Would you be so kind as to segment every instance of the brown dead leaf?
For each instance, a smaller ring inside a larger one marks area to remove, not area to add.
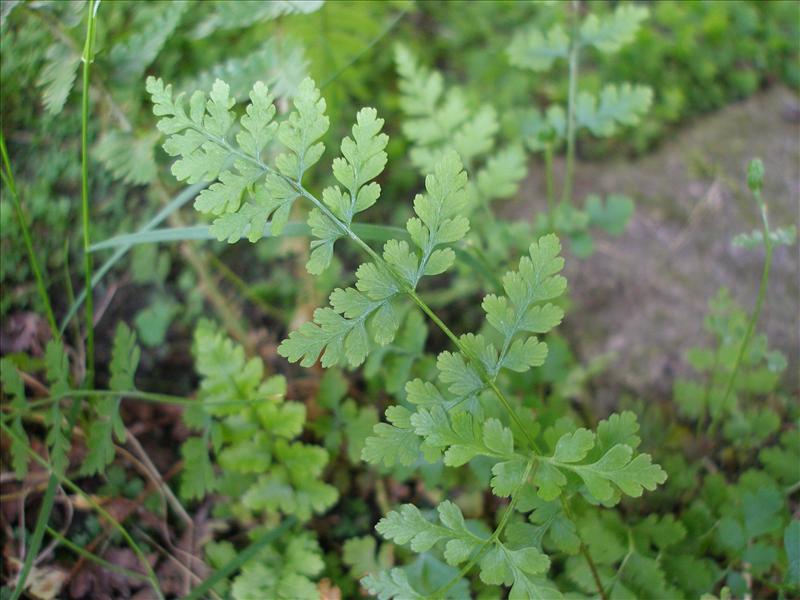
[[[6,318],[0,331],[0,353],[4,354],[24,352],[38,356],[42,354],[44,346],[49,337],[49,328],[44,318],[32,312],[22,312],[13,314]]]
[[[337,586],[333,585],[330,579],[324,578],[319,581],[318,585],[318,589],[320,596],[320,600],[341,600],[341,590]]]
[[[29,573],[25,586],[28,593],[39,600],[52,600],[57,597],[60,593],[66,577],[66,572],[53,566],[40,567],[33,567]]]

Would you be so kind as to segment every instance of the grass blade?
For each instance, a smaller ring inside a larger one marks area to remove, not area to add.
[[[237,570],[246,562],[257,555],[259,551],[269,544],[277,539],[295,524],[296,520],[293,516],[289,516],[278,526],[265,533],[241,552],[224,566],[216,571],[188,594],[182,600],[199,600],[210,590],[221,581]]]
[[[197,193],[206,187],[208,183],[200,183],[188,187],[181,192],[140,229],[139,233],[152,230],[164,221],[172,214],[183,206],[189,201],[196,197]],[[93,290],[103,278],[127,253],[134,245],[130,245],[108,246],[117,248],[114,253],[94,274],[91,285]],[[84,289],[79,294],[68,310],[59,327],[59,331],[63,334],[70,321],[81,307],[86,297],[86,290]],[[90,247],[90,252],[95,245]]]
[[[30,264],[35,277],[38,292],[43,305],[53,338],[60,341],[60,332],[56,324],[55,317],[42,274],[33,246],[31,237],[23,211],[16,187],[4,138],[0,130],[0,151],[2,155],[3,168],[2,177],[9,189],[28,255]]]

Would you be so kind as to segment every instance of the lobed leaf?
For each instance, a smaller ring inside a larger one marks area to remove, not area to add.
[[[522,68],[526,68],[536,71],[547,71],[557,59],[567,57],[569,53],[569,38],[563,28],[559,25],[555,25],[545,34],[534,28],[518,32],[513,36],[507,51],[511,64]]]

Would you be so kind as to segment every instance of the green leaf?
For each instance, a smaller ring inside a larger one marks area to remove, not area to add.
[[[507,51],[512,65],[537,71],[547,71],[558,58],[567,58],[569,51],[569,39],[563,28],[559,25],[555,25],[545,34],[534,28],[518,32],[514,35]]]
[[[562,598],[560,593],[548,580],[537,576],[549,570],[550,559],[536,548],[530,547],[518,549],[511,549],[498,541],[484,556],[480,562],[481,571],[480,576],[483,582],[496,585],[511,585],[510,598],[520,599],[527,598]]]
[[[339,497],[335,488],[318,480],[328,460],[327,452],[321,447],[297,443],[288,443],[284,440],[278,440],[275,445],[275,463],[267,473],[260,476],[242,497],[242,504],[251,510],[280,511],[286,514],[295,515],[300,519],[306,521],[315,513],[323,512],[332,506]]]
[[[583,460],[594,446],[595,442],[595,436],[591,431],[581,428],[572,433],[564,434],[558,441],[556,445],[553,457],[554,460],[561,463],[576,463]]]
[[[492,471],[493,476],[490,483],[493,492],[496,496],[503,497],[508,497],[515,493],[525,482],[526,462],[520,458],[514,458],[514,459],[498,463],[493,466]]]
[[[361,455],[362,459],[371,464],[377,464],[382,463],[389,467],[397,464],[409,466],[419,459],[420,445],[420,440],[411,424],[411,413],[406,408],[399,406],[393,406],[386,409],[386,417],[389,423],[380,423],[374,426],[373,431],[374,435],[367,438]]]
[[[285,544],[275,543],[268,546],[254,558],[246,562],[240,573],[233,582],[231,589],[234,600],[249,600],[265,598],[280,600],[315,600],[319,598],[319,591],[313,579],[325,568],[321,550],[317,541],[307,532],[300,532],[292,535]]]
[[[625,4],[617,6],[613,14],[603,17],[599,17],[594,14],[589,14],[581,25],[580,30],[580,43],[587,45],[592,45],[604,52],[610,53],[615,52],[633,40],[640,26],[641,22],[647,18],[649,12],[646,7],[633,4]]]
[[[24,383],[15,366],[10,360],[3,358],[0,362],[0,382],[6,395],[12,398],[10,406],[14,413],[11,423],[11,427],[16,436],[11,439],[12,466],[18,480],[23,480],[27,474],[29,457],[27,448],[28,438],[23,425],[22,416],[27,410],[25,395]]]
[[[276,166],[282,174],[300,183],[306,170],[320,159],[324,151],[324,143],[316,141],[329,129],[329,118],[325,116],[326,102],[320,96],[320,92],[311,78],[307,78],[300,84],[293,101],[295,109],[286,120],[281,123],[278,133],[279,140],[291,151],[280,155],[276,158]]]
[[[124,80],[136,80],[155,59],[164,45],[179,25],[184,12],[188,9],[188,4],[181,2],[160,2],[142,6],[136,13],[133,24],[128,24],[128,30],[133,32],[110,48],[109,57],[112,64],[110,71],[115,79]]]
[[[113,435],[122,443],[126,438],[126,429],[119,412],[120,403],[122,398],[109,396],[98,400],[95,404],[96,418],[90,425],[86,444],[88,452],[81,468],[81,473],[88,475],[102,472],[115,458]],[[135,389],[133,379],[140,355],[135,336],[125,323],[119,323],[115,335],[110,366],[110,388],[116,391],[126,391]]]
[[[539,303],[560,296],[566,288],[566,280],[557,274],[563,267],[563,259],[559,255],[561,247],[558,239],[553,233],[541,238],[530,246],[528,255],[521,258],[518,271],[508,272],[503,279],[503,286],[506,296],[487,295],[482,304],[488,321],[503,337],[502,350],[497,361],[489,370],[494,376],[503,367],[518,371],[524,371],[531,367],[543,364],[548,348],[534,336],[529,336],[513,341],[518,334],[523,332],[544,333],[558,325],[563,317],[563,310],[553,305]]]
[[[762,229],[754,229],[750,234],[745,233],[739,234],[734,237],[731,242],[734,246],[748,249],[761,248],[764,244],[764,235]],[[793,224],[792,226],[778,228],[769,231],[769,238],[773,244],[791,246],[796,242],[797,236],[797,232],[796,228]]]
[[[511,198],[517,193],[520,183],[527,173],[526,155],[520,146],[512,146],[499,151],[488,158],[484,167],[477,172],[476,183],[479,194],[484,198],[488,200]]]
[[[439,542],[446,542],[444,553],[445,559],[449,565],[457,565],[467,560],[486,540],[467,529],[462,513],[456,505],[449,501],[443,501],[437,508],[440,524],[436,525],[427,520],[414,505],[406,504],[401,507],[399,512],[392,511],[376,525],[376,530],[385,538],[401,545],[409,544],[413,551],[419,553],[428,551]]]
[[[126,324],[120,323],[117,328],[114,339],[111,360],[109,367],[110,373],[109,385],[113,391],[124,391],[135,390],[134,377],[139,361],[141,353],[136,343],[136,336]]]
[[[629,197],[613,194],[608,196],[604,204],[598,195],[590,195],[586,201],[586,211],[590,218],[590,224],[601,228],[611,235],[616,236],[623,233],[634,211],[634,203]]]
[[[72,89],[80,62],[80,55],[65,45],[57,42],[49,47],[46,53],[46,62],[37,79],[37,85],[42,87],[43,101],[46,111],[52,115],[60,114],[68,96]]]
[[[619,126],[625,125],[630,126],[638,124],[642,115],[648,110],[652,102],[653,93],[650,87],[625,83],[620,86],[609,84],[602,89],[599,98],[587,92],[579,93],[576,102],[576,122],[578,126],[588,128],[595,136],[606,137],[613,135]]]
[[[376,558],[376,539],[370,535],[361,537],[347,539],[343,545],[342,558],[343,562],[350,567],[350,574],[356,579],[364,575],[371,573],[376,573],[382,568],[388,567],[391,564],[390,553],[386,551],[392,547],[389,545],[383,545]]]
[[[200,21],[192,32],[192,37],[196,39],[203,39],[218,31],[232,30],[250,27],[254,24],[277,19],[282,16],[287,15],[299,14],[304,15],[319,10],[323,5],[322,0],[283,0],[267,3],[251,0],[246,0],[232,4],[223,0],[219,0],[206,17]]]
[[[346,195],[336,186],[323,190],[323,201],[335,216],[349,227],[356,213],[364,211],[375,203],[380,193],[380,187],[376,182],[369,183],[382,172],[386,164],[387,156],[384,150],[388,142],[388,136],[379,132],[385,122],[377,117],[377,111],[372,108],[362,108],[357,115],[357,122],[352,129],[353,138],[345,137],[341,145],[342,157],[333,160],[333,175],[345,187]],[[317,275],[329,266],[335,242],[346,233],[318,209],[314,209],[310,214],[308,223],[317,240],[312,241],[312,254],[306,266],[310,273]]]
[[[477,157],[485,154],[493,148],[496,135],[499,129],[495,108],[485,104],[480,110],[464,123],[455,133],[452,140],[452,146],[464,163],[469,164]]]
[[[184,463],[180,485],[180,496],[185,499],[201,499],[208,493],[214,491],[218,485],[204,439],[200,437],[190,437],[181,445],[181,453]]]
[[[621,444],[628,445],[633,451],[637,449],[641,441],[638,435],[639,427],[635,413],[627,411],[617,414],[617,413],[610,415],[607,419],[600,421],[597,427],[597,445],[596,449],[603,453],[616,445]]]
[[[435,406],[430,409],[420,408],[411,416],[410,421],[416,434],[424,438],[427,444],[436,448],[446,449],[443,462],[448,466],[461,466],[477,456],[482,455],[507,460],[514,457],[513,437],[510,430],[506,428],[496,419],[490,419],[482,424],[465,411],[448,415],[442,406]]]
[[[398,600],[417,599],[421,599],[424,597],[416,592],[408,581],[408,577],[404,571],[398,568],[394,568],[388,571],[383,571],[373,575],[369,575],[361,580],[361,583],[368,592],[380,600],[390,600],[396,597]]]
[[[416,272],[410,273],[410,286],[414,288],[427,269],[431,273],[438,273],[448,262],[452,263],[451,259],[436,258],[434,251],[437,246],[454,243],[462,239],[468,231],[469,223],[463,213],[467,206],[465,187],[467,183],[467,175],[457,154],[452,151],[446,151],[434,166],[433,172],[426,177],[426,194],[418,194],[414,200],[414,210],[417,216],[408,220],[406,227],[412,241],[420,251]],[[394,266],[402,269],[402,263],[390,262]],[[434,261],[434,266],[429,265],[429,261]]]
[[[742,502],[744,517],[745,532],[749,540],[764,533],[770,533],[780,528],[781,522],[778,516],[784,506],[783,496],[777,489],[769,487],[763,487],[754,492],[743,492],[742,497]]]
[[[152,182],[158,173],[153,150],[155,141],[152,136],[140,137],[130,133],[117,130],[109,132],[101,137],[94,149],[95,156],[112,174],[114,178],[133,185],[143,185]]]
[[[516,508],[522,512],[532,511],[529,517],[531,523],[537,526],[537,534],[540,540],[545,534],[549,541],[558,549],[567,554],[573,555],[579,553],[581,542],[577,533],[576,524],[564,515],[562,504],[556,501],[545,501],[541,499],[529,488],[524,488],[520,493],[520,499]]]
[[[647,454],[641,454],[634,456],[634,452],[628,445],[618,444],[609,450],[597,461],[588,465],[576,465],[571,467],[583,480],[591,494],[601,502],[611,500],[613,496],[613,489],[612,484],[629,496],[640,497],[644,489],[653,491],[657,485],[662,483],[666,480],[667,476],[660,466],[651,463],[651,457]]]
[[[443,149],[451,142],[456,132],[470,116],[461,92],[456,89],[444,94],[444,82],[440,73],[421,67],[412,54],[405,46],[397,44],[395,48],[395,60],[399,76],[400,106],[406,116],[402,127],[404,135],[414,143],[411,153],[411,161],[418,168],[425,171],[438,160]]]

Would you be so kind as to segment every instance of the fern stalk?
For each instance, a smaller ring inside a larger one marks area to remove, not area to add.
[[[752,312],[749,317],[746,331],[741,343],[730,375],[727,382],[720,406],[724,407],[731,393],[746,349],[754,332],[757,323],[759,319],[766,295],[769,279],[774,246],[770,231],[767,206],[761,194],[761,185],[760,180],[757,185],[751,184],[751,190],[756,200],[759,205],[765,254],[757,298]],[[718,415],[713,415],[709,429],[709,436],[714,433],[718,425],[719,419]]]
[[[608,600],[608,595],[606,592],[598,573],[596,565],[592,557],[588,547],[580,538],[580,552],[586,562],[598,591],[601,600]],[[568,501],[562,496],[560,499],[562,509],[567,518],[574,523],[577,523]],[[617,571],[615,578],[621,572],[624,562]]]
[[[93,387],[95,366],[94,347],[94,321],[93,298],[91,291],[92,285],[92,257],[89,249],[91,242],[89,212],[89,173],[88,140],[90,67],[94,53],[94,46],[96,14],[101,0],[91,0],[88,4],[88,14],[86,39],[82,57],[83,63],[83,75],[81,121],[81,200],[84,258],[84,270],[85,288],[87,292],[85,300],[86,354],[86,372],[84,381],[87,387]]]
[[[0,130],[0,151],[2,155],[3,166],[4,170],[0,173],[9,190],[27,251],[30,264],[35,277],[38,294],[42,303],[49,326],[54,339],[60,341],[61,337],[44,281],[37,257],[34,250],[30,233],[22,208],[14,178],[3,134]]]
[[[445,594],[463,578],[468,574],[482,556],[487,547],[500,538],[510,518],[513,513],[519,498],[518,492],[521,488],[535,472],[538,463],[533,456],[528,462],[522,478],[517,489],[512,495],[506,510],[497,526],[490,537],[486,540],[459,572],[456,576],[452,578],[449,582],[434,592],[431,598],[445,598]]]
[[[554,207],[555,205],[554,170],[553,159],[554,149],[552,144],[547,144],[544,151],[545,163],[546,189],[547,210],[548,222],[548,227],[550,231],[555,231]]]
[[[572,0],[572,33],[570,41],[569,62],[569,82],[567,116],[567,147],[566,166],[561,203],[571,203],[572,189],[575,161],[575,151],[576,123],[575,112],[579,67],[579,47],[580,43],[578,33],[580,0]]]

